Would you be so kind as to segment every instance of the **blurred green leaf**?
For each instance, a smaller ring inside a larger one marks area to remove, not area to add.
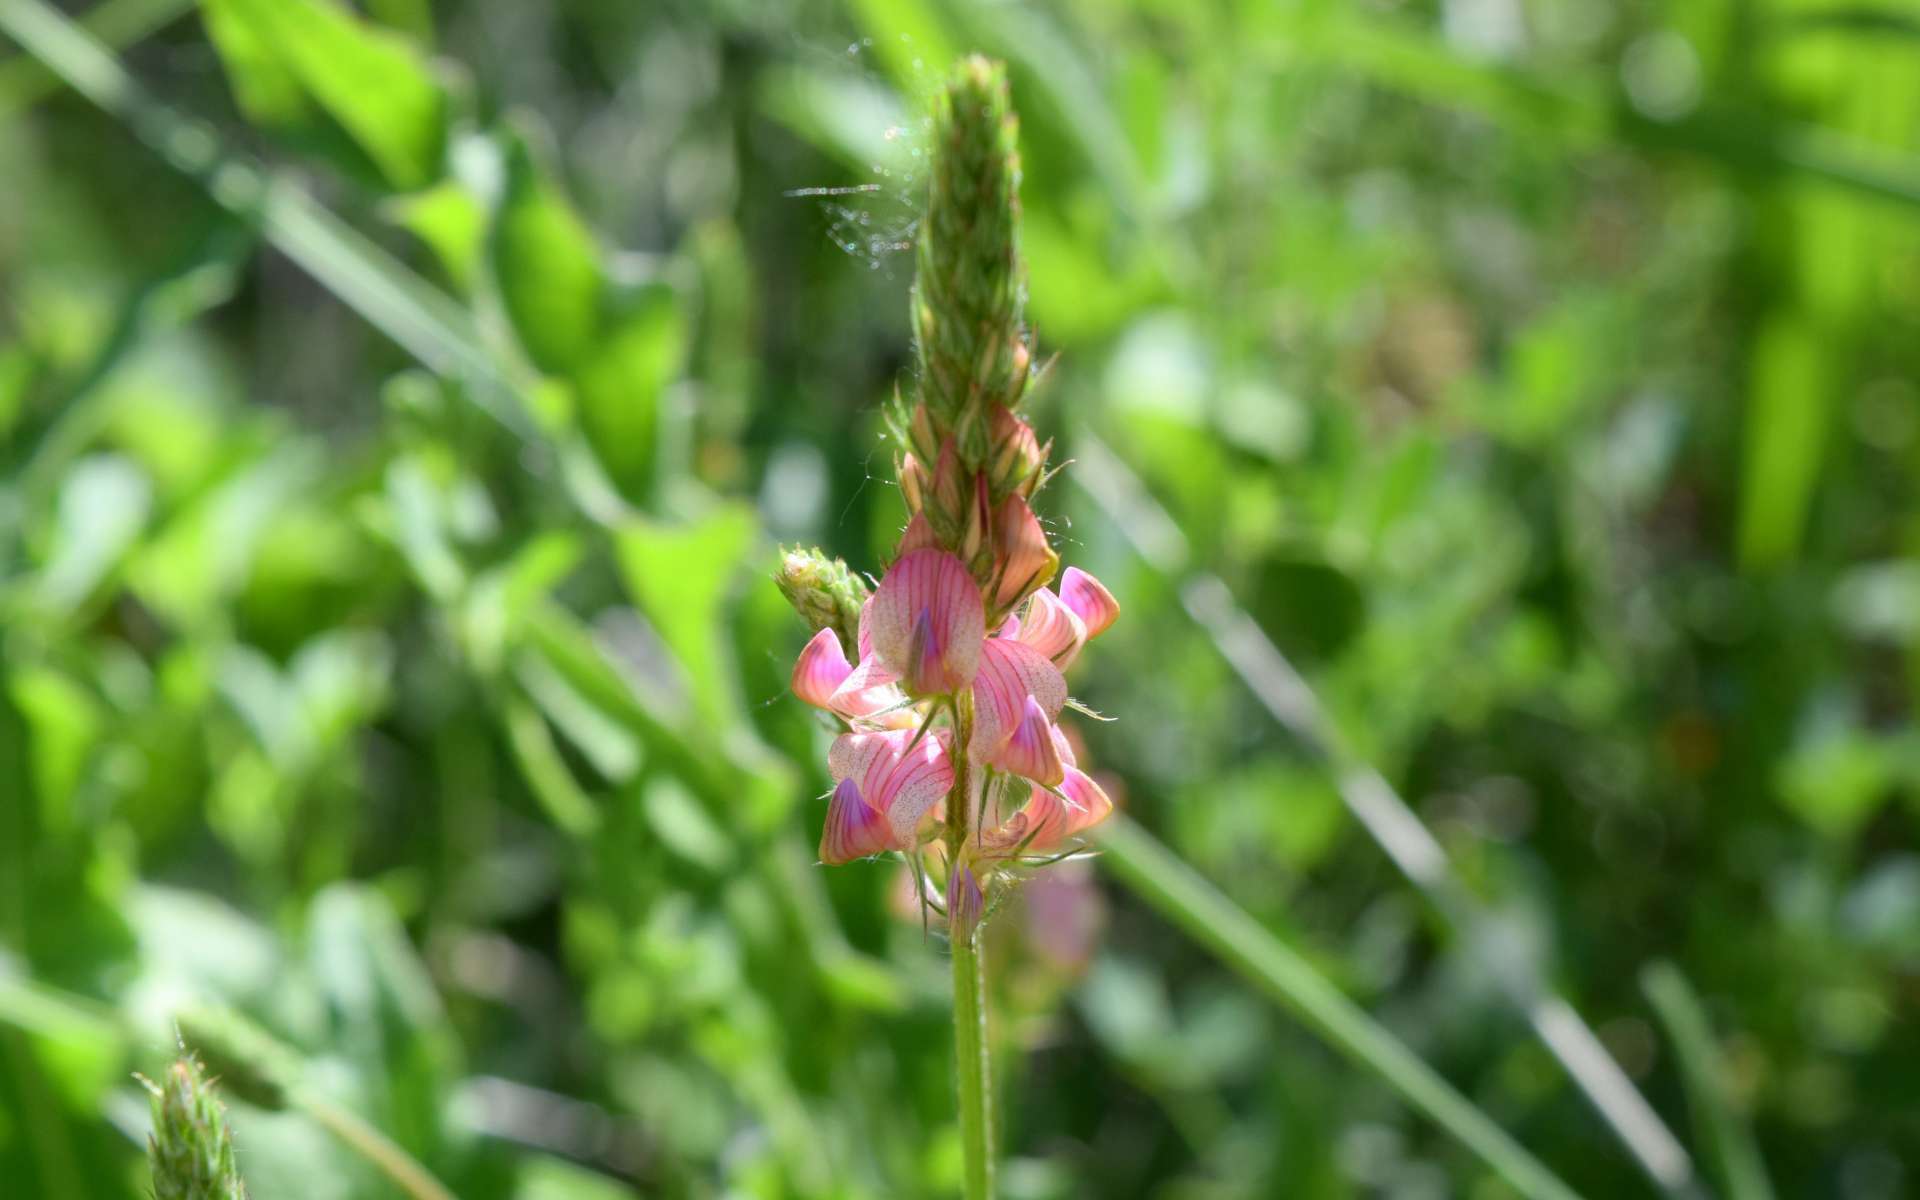
[[[523,125],[506,134],[504,191],[491,236],[491,258],[503,301],[521,345],[540,370],[563,375],[583,365],[599,345],[608,303],[608,289],[595,240],[556,180],[548,151],[536,145],[535,126]]]
[[[412,190],[430,185],[442,172],[449,117],[449,100],[423,54],[404,36],[369,24],[336,0],[202,0],[210,34],[219,48],[240,105],[250,118],[267,126],[295,132],[313,131],[315,113],[322,113],[348,135],[394,190]]]

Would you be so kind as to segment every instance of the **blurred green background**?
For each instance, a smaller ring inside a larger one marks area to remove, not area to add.
[[[130,1072],[160,1070],[184,1005],[230,1003],[299,1048],[319,1088],[389,1132],[465,1198],[919,1197],[957,1188],[945,964],[891,865],[815,866],[826,731],[784,688],[805,632],[768,581],[777,542],[817,543],[873,571],[902,520],[878,406],[910,361],[905,311],[926,94],[961,51],[1007,58],[1021,115],[1031,320],[1054,366],[1032,415],[1073,468],[1039,498],[1068,559],[1102,577],[1126,610],[1075,676],[1088,752],[1122,807],[1310,960],[1587,1197],[1657,1195],[1492,981],[1481,941],[1550,980],[1693,1153],[1717,1194],[1712,1125],[1640,980],[1644,964],[1670,960],[1701,995],[1724,1110],[1747,1117],[1778,1194],[1888,1200],[1920,1190],[1920,742],[1911,725],[1920,630],[1920,17],[1913,8],[1795,0],[1004,1],[122,0],[63,5],[114,57],[95,58],[36,0],[0,4],[0,1193],[51,1200],[144,1194],[145,1102]],[[1097,861],[1053,869],[992,926],[1008,1197],[1510,1196],[1479,1163],[1146,907]],[[1193,578],[1212,578],[1314,685],[1348,745],[1401,789],[1486,912],[1464,926],[1408,883],[1342,804],[1333,775],[1245,686],[1247,644],[1190,615]],[[233,1106],[242,1163],[259,1198],[391,1195],[304,1117]]]

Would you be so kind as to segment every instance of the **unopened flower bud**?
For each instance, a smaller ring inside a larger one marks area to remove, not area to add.
[[[990,435],[992,449],[989,467],[989,478],[994,496],[1004,496],[1017,492],[1024,496],[1031,494],[1030,483],[1035,482],[1045,463],[1045,454],[1032,427],[1003,407],[996,406],[991,414]]]
[[[151,1095],[152,1128],[148,1143],[152,1193],[155,1200],[245,1200],[247,1194],[238,1169],[224,1108],[213,1095],[213,1088],[198,1060],[188,1053],[174,1062],[159,1083],[142,1079]]]
[[[833,629],[849,657],[857,657],[859,613],[870,592],[865,581],[849,570],[843,559],[830,559],[817,548],[803,549],[797,547],[784,552],[775,580],[782,592],[812,630]]]
[[[910,514],[919,514],[924,507],[924,495],[929,483],[925,469],[910,451],[897,463],[897,474],[903,497]]]

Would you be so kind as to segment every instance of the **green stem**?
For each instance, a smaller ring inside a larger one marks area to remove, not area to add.
[[[960,1120],[965,1171],[965,1195],[968,1200],[991,1200],[994,1190],[994,1161],[990,1069],[984,977],[977,940],[973,933],[954,938],[952,945],[955,1038]]]
[[[1095,831],[1105,861],[1132,890],[1255,985],[1296,1014],[1322,1039],[1380,1077],[1407,1101],[1476,1154],[1518,1192],[1535,1200],[1577,1200],[1577,1194],[1382,1026],[1357,1007],[1304,959],[1125,815],[1116,813]]]
[[[412,1200],[455,1200],[454,1196],[421,1164],[379,1130],[348,1110],[310,1096],[296,1097],[297,1106],[377,1169]]]
[[[984,975],[977,936],[979,927],[963,929],[950,922],[951,937],[957,1087],[967,1200],[991,1200],[994,1189],[994,1160],[990,1050]],[[947,836],[949,872],[962,869],[972,815],[971,765],[967,753],[973,726],[972,694],[964,689],[956,696],[952,711],[955,783],[947,801]]]

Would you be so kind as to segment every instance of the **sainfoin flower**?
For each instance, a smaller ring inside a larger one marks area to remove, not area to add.
[[[973,769],[1027,781],[1031,794],[1026,807],[978,838],[982,851],[1052,850],[1108,815],[1112,805],[1099,785],[1080,770],[1057,722],[1069,695],[1062,668],[1070,665],[1086,642],[1110,625],[1119,611],[1111,594],[1089,574],[1069,567],[1058,594],[1039,587],[987,637],[981,592],[958,557],[935,548],[912,549],[895,561],[860,614],[860,663],[849,662],[835,633],[823,627],[805,647],[794,667],[792,687],[797,697],[838,717],[850,730],[835,741],[828,762],[835,782],[821,842],[821,861],[839,863],[891,850],[915,850],[922,824],[954,786],[952,726],[929,724],[947,716],[964,689],[973,716],[965,753]]]
[[[926,211],[917,240],[915,282],[909,304],[916,360],[914,396],[896,394],[886,413],[907,522],[876,588],[817,552],[790,552],[777,575],[782,589],[815,631],[793,668],[792,689],[799,698],[830,715],[840,731],[828,757],[832,780],[819,854],[828,864],[895,851],[911,858],[924,904],[948,909],[950,933],[969,940],[1008,883],[1043,857],[1064,854],[1113,808],[1107,793],[1080,766],[1059,721],[1071,702],[1065,673],[1119,615],[1113,595],[1089,573],[1062,564],[1034,502],[1049,478],[1050,442],[1042,442],[1019,409],[1040,372],[1021,310],[1026,292],[1017,239],[1019,157],[1004,71],[970,58],[936,100]]]

